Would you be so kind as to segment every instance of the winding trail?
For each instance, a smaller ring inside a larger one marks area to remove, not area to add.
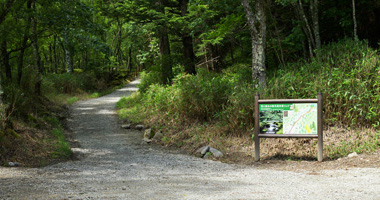
[[[106,96],[76,103],[71,107],[72,117],[69,121],[73,137],[81,146],[72,149],[79,155],[80,159],[40,168],[8,168],[0,167],[0,199],[66,199],[129,199],[133,200],[160,199],[263,199],[380,199],[380,169],[371,169],[367,168],[359,169],[320,171],[314,173],[306,172],[295,172],[258,169],[253,166],[243,166],[226,164],[185,155],[170,151],[155,145],[141,144],[142,133],[138,131],[121,129],[114,111],[114,107],[119,98],[130,94],[135,91],[138,81],[134,81],[126,87]]]

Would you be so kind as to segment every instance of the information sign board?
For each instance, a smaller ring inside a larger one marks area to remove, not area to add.
[[[255,100],[255,132],[254,136],[255,144],[255,158],[258,162],[260,158],[260,138],[318,138],[318,161],[323,161],[323,127],[322,94],[318,93],[318,99],[260,99],[260,95],[256,93]]]
[[[317,117],[318,112],[317,107],[317,103],[284,103],[280,104],[259,104],[260,124],[260,134],[318,134]]]

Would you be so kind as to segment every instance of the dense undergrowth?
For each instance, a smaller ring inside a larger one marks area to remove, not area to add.
[[[117,87],[116,83],[110,83],[109,77],[102,74],[96,74],[92,72],[81,72],[83,73],[65,74],[49,74],[42,77],[41,96],[34,95],[34,88],[28,87],[35,84],[25,84],[35,81],[32,77],[26,77],[24,81],[21,85],[13,84],[3,90],[6,95],[5,103],[0,102],[0,165],[8,166],[8,162],[17,162],[25,166],[42,166],[59,161],[70,159],[72,154],[71,150],[65,136],[62,123],[68,114],[66,106],[82,99],[94,98],[109,93]],[[125,84],[122,79],[117,84]]]
[[[380,145],[379,121],[380,105],[380,58],[377,51],[371,48],[363,41],[346,40],[327,45],[315,52],[316,56],[309,61],[303,60],[283,66],[277,71],[268,72],[267,88],[261,92],[253,87],[250,68],[244,65],[236,65],[228,68],[221,73],[210,72],[204,69],[198,69],[197,75],[177,74],[171,86],[163,86],[157,82],[157,73],[149,72],[141,74],[142,82],[139,87],[140,92],[121,100],[118,104],[120,117],[135,122],[143,122],[156,129],[161,129],[166,133],[163,142],[169,145],[176,145],[192,151],[205,144],[210,144],[222,150],[227,154],[234,151],[244,151],[245,155],[232,155],[229,160],[250,157],[253,150],[252,140],[253,128],[254,96],[258,91],[262,98],[272,99],[276,98],[283,99],[316,98],[318,92],[323,92],[324,102],[325,156],[332,159],[344,156],[351,152],[372,152],[377,150]],[[283,140],[270,139],[263,140],[262,151],[267,158],[282,156],[289,158],[316,158],[316,141],[309,139],[293,140],[289,139]]]

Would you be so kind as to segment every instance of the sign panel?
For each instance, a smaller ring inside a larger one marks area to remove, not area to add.
[[[318,134],[318,116],[317,103],[282,103],[278,104],[259,104],[259,113],[260,133],[263,134]]]

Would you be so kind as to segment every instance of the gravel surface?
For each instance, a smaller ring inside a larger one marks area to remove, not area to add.
[[[121,129],[113,108],[121,96],[125,96],[134,92],[139,81],[134,81],[126,87],[106,96],[100,98],[79,102],[73,105],[68,125],[72,130],[72,136],[80,145],[72,150],[79,156],[78,160],[60,163],[42,168],[8,168],[0,167],[0,199],[144,199],[270,199],[380,199],[380,168],[351,168],[343,170],[323,170],[298,172],[262,169],[252,166],[245,166],[233,165],[184,155],[155,145],[142,144],[142,131]]]

